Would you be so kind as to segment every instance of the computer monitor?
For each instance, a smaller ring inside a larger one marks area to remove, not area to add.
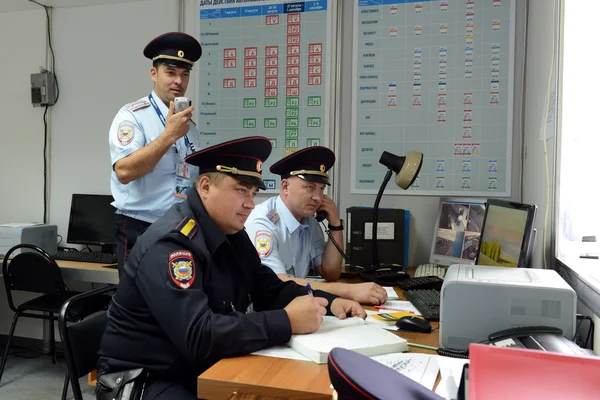
[[[431,252],[429,262],[437,265],[448,266],[455,264],[473,264],[478,251],[481,229],[483,224],[485,212],[485,206],[484,202],[453,200],[443,200],[440,205],[435,227]]]
[[[101,246],[101,251],[114,254],[116,244],[114,218],[115,209],[111,204],[114,198],[110,195],[73,194],[72,199],[67,237],[67,243],[90,245],[97,245]]]
[[[512,267],[530,267],[534,236],[534,224],[537,206],[533,204],[525,204],[509,201],[489,199],[487,203],[480,244],[476,265]]]

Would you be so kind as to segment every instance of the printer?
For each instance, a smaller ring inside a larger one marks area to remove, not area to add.
[[[6,223],[0,225],[0,262],[13,246],[20,244],[30,244],[35,245],[43,249],[51,255],[54,255],[57,251],[57,225],[26,223]],[[20,253],[22,249],[17,249],[12,253],[11,257]]]
[[[460,349],[467,349],[469,344],[488,340],[488,334],[507,329],[526,326],[547,326],[559,328],[568,339],[574,337],[576,326],[576,293],[556,271],[544,269],[514,268],[456,264],[448,267],[440,293],[440,345],[447,348]]]

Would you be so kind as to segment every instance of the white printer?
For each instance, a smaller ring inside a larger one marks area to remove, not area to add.
[[[572,338],[575,332],[576,316],[576,293],[556,271],[545,269],[512,268],[456,264],[447,269],[440,295],[440,345],[447,348],[466,349],[470,343],[488,340],[488,335],[501,330],[524,326],[547,326],[561,328],[565,337]]]
[[[40,247],[52,255],[57,252],[57,225],[26,223],[6,223],[0,225],[0,256],[0,261],[8,253],[9,249],[18,244],[31,244]],[[20,253],[22,249],[18,249],[12,253],[11,257]]]

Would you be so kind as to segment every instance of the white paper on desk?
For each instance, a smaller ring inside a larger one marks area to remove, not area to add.
[[[298,353],[286,345],[280,346],[275,346],[257,351],[250,354],[265,356],[292,359],[300,360],[305,361],[310,361],[309,359]]]
[[[389,354],[371,357],[373,359],[393,369],[407,377],[431,390],[432,390],[435,384],[439,370],[437,360],[437,356],[428,354],[414,353],[392,353]]]
[[[456,399],[464,365],[469,363],[469,359],[461,359],[438,356],[437,360],[438,362],[441,378],[440,382],[436,388],[435,393],[444,398],[450,400]]]
[[[387,293],[388,300],[399,300],[399,297],[393,287],[384,287]]]
[[[382,307],[390,308],[386,310],[381,310],[380,308],[379,312],[386,312],[391,311],[389,309],[394,309],[401,311],[411,311],[415,313],[415,315],[421,315],[421,313],[408,301],[392,300],[388,300],[387,302],[382,305]]]

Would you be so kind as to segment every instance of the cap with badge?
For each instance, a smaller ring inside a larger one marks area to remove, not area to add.
[[[180,32],[169,32],[158,36],[149,42],[146,46],[143,51],[144,56],[154,61],[159,61],[165,64],[188,69],[192,69],[195,62],[202,56],[202,49],[200,43],[193,37],[187,34]]]
[[[257,186],[265,191],[266,187],[262,179],[262,164],[267,159],[271,152],[272,146],[270,140],[264,137],[258,136],[253,136],[233,140],[218,144],[204,149],[191,154],[185,158],[185,162],[199,167],[199,174],[210,172],[220,172],[228,174],[240,181]]]
[[[329,148],[320,146],[313,146],[295,152],[274,163],[270,168],[271,172],[281,176],[282,180],[294,176],[296,176],[308,181],[330,185],[328,171],[332,167],[335,162],[335,154]]]

